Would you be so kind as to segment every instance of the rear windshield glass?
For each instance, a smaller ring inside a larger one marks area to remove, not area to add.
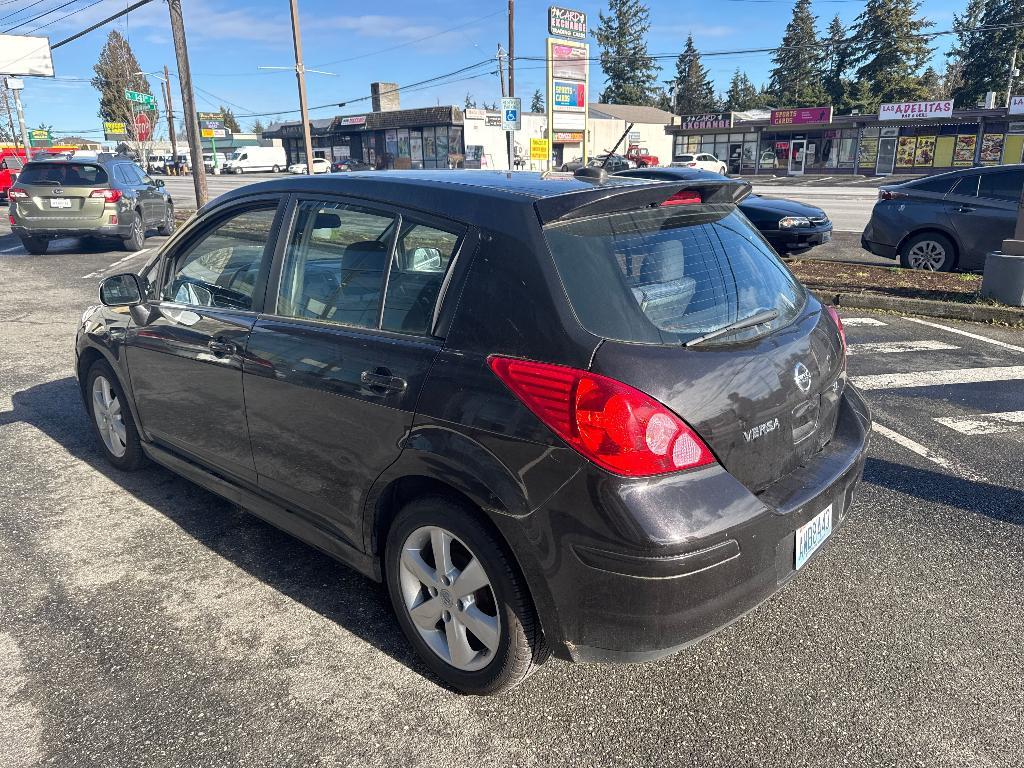
[[[107,183],[108,179],[107,175],[103,168],[97,165],[73,163],[60,163],[34,162],[25,166],[17,181],[22,184],[51,184],[65,186],[93,186]]]
[[[560,276],[581,324],[597,336],[624,341],[657,344],[683,343],[766,310],[777,309],[778,317],[769,323],[720,336],[709,344],[752,338],[788,324],[803,307],[805,291],[732,204],[669,207],[620,213],[550,226],[544,230]]]

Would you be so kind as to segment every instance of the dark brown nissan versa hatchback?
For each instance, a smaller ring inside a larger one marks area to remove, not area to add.
[[[870,423],[865,403],[847,381],[842,324],[796,281],[734,205],[750,187],[725,180],[668,182],[610,178],[595,168],[574,176],[476,171],[357,173],[285,179],[239,188],[207,206],[166,244],[142,274],[108,277],[77,334],[77,371],[90,417],[108,459],[119,469],[137,469],[147,457],[226,498],[387,585],[399,624],[424,661],[445,683],[461,691],[492,695],[521,681],[549,654],[577,661],[639,661],[669,654],[733,622],[784,585],[814,557],[847,515],[862,471]]]

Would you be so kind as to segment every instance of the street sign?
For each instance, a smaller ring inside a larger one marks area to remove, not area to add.
[[[550,155],[549,142],[547,138],[531,138],[530,143],[530,159],[533,160],[545,161],[549,159]]]
[[[33,146],[38,146],[44,142],[51,142],[52,140],[50,131],[46,129],[36,129],[30,131],[30,140]]]
[[[521,108],[522,110],[521,98],[517,97],[510,98],[506,97],[501,99],[502,123],[502,130],[509,131],[516,131],[521,130]]]
[[[150,94],[134,91],[126,89],[124,93],[127,100],[131,102],[136,103],[155,109],[156,107],[156,100],[154,96]]]
[[[152,128],[151,121],[145,113],[139,113],[134,116],[135,129],[137,140],[143,142],[147,141],[151,138]]]

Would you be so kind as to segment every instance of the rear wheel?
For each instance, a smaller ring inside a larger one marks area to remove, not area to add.
[[[173,203],[168,202],[166,206],[165,217],[164,221],[158,228],[158,232],[160,235],[167,236],[173,234],[175,228],[174,209]]]
[[[132,471],[141,467],[145,462],[140,439],[123,391],[110,366],[101,360],[93,364],[86,379],[86,397],[95,432],[100,441],[105,456],[112,465],[126,471]]]
[[[955,247],[949,238],[939,233],[931,232],[925,232],[908,239],[900,248],[900,262],[904,268],[921,270],[949,272],[954,268],[956,259]]]
[[[23,246],[28,253],[35,255],[41,255],[46,253],[48,248],[49,242],[46,238],[36,237],[23,235],[19,237]]]
[[[432,496],[412,501],[398,515],[389,532],[385,555],[386,583],[401,627],[424,662],[447,685],[466,694],[495,695],[520,683],[548,657],[532,601],[520,575],[491,532],[467,509],[443,497]]]
[[[281,170],[280,166],[276,165],[275,164],[272,168],[272,172],[276,174],[280,172]]]
[[[140,250],[144,247],[145,239],[145,227],[141,211],[135,211],[135,215],[130,235],[123,239],[123,246],[126,251],[136,251]]]

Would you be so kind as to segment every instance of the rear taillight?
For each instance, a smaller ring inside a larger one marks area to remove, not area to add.
[[[688,167],[696,167],[698,163],[694,162],[690,162],[685,165]]]
[[[13,215],[9,215],[9,222],[11,226],[15,226],[15,219]]]
[[[679,205],[696,204],[701,204],[701,197],[699,193],[694,191],[683,190],[674,194],[660,204],[662,207]]]
[[[826,309],[836,325],[839,332],[844,356],[847,354],[847,341],[845,333],[845,329],[839,314],[837,310],[832,306],[826,306]]]
[[[12,188],[8,190],[8,196],[9,200],[19,200],[28,199],[29,197],[28,193],[24,189],[18,188]]]
[[[525,405],[563,440],[587,459],[615,474],[634,477],[655,475],[712,464],[716,460],[700,437],[676,415],[650,396],[621,382],[585,371],[557,365],[493,356],[488,361],[492,370]]]
[[[906,193],[893,190],[881,189],[879,191],[879,200],[891,200],[907,198],[910,196]]]
[[[106,202],[111,203],[119,201],[123,195],[119,189],[95,189],[90,194],[90,198],[98,198],[102,197]]]

